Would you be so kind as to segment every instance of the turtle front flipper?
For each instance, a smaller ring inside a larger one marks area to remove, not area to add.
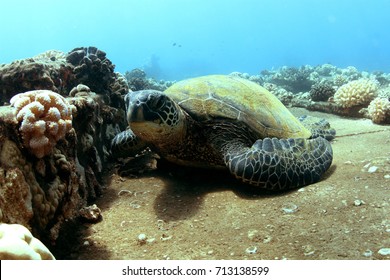
[[[302,138],[288,139],[266,138],[262,140],[257,140],[251,147],[247,147],[231,144],[227,144],[222,150],[225,162],[230,171],[236,178],[240,179],[245,183],[272,190],[281,190],[299,187],[314,183],[320,180],[321,176],[331,165],[333,154],[330,143],[322,137],[311,139],[306,139]]]
[[[111,142],[111,153],[113,157],[118,158],[123,158],[131,156],[134,156],[141,151],[146,148],[146,144],[138,138],[136,136],[130,129],[128,129],[116,135]]]

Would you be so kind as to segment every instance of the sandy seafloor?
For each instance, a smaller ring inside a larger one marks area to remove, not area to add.
[[[390,255],[380,254],[379,249],[390,248],[390,177],[390,126],[375,125],[369,119],[353,119],[293,108],[292,112],[297,116],[305,114],[325,117],[337,131],[337,138],[333,141],[334,157],[333,163],[321,182],[285,193],[273,194],[262,193],[254,194],[248,191],[227,173],[221,172],[176,168],[148,172],[135,178],[113,175],[103,194],[95,203],[102,209],[103,220],[95,224],[84,224],[77,234],[78,239],[66,242],[67,247],[57,247],[57,258],[78,259],[272,259],[390,259]],[[138,241],[139,234],[146,234],[146,240]]]

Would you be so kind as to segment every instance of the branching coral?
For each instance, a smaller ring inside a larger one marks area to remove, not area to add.
[[[383,123],[388,117],[390,120],[390,101],[386,98],[385,98],[378,97],[371,101],[371,102],[369,106],[368,107],[368,115],[372,120],[375,123]]]
[[[366,105],[372,100],[376,97],[378,89],[378,84],[376,81],[368,79],[358,79],[360,80],[355,80],[348,83],[340,87],[336,92],[334,96],[335,102],[345,108],[349,108],[355,106],[362,105]]]
[[[64,97],[54,92],[47,90],[36,90],[16,95],[11,99],[10,103],[16,110],[16,119],[21,122],[20,129],[23,138],[24,146],[34,155],[39,159],[51,153],[58,140],[64,137],[67,132],[72,128],[72,112],[73,108]]]

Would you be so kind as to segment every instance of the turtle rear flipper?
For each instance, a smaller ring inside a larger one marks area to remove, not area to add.
[[[299,116],[299,120],[302,124],[304,126],[311,131],[312,135],[311,138],[322,137],[330,141],[334,139],[336,135],[336,130],[330,126],[329,122],[326,120],[322,118],[313,117],[313,116],[304,115],[300,117]]]
[[[231,173],[237,178],[246,183],[263,188],[273,190],[281,190],[299,187],[314,183],[320,180],[321,176],[331,165],[333,153],[330,143],[322,137],[312,139],[306,139],[302,138],[288,139],[266,138],[262,140],[258,140],[250,147],[225,146],[224,151],[224,160]]]

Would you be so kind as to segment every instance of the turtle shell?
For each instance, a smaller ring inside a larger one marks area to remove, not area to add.
[[[231,121],[237,121],[242,122],[249,126],[252,130],[258,133],[260,138],[268,137],[287,138],[309,138],[311,134],[274,95],[256,83],[235,76],[217,75],[210,75],[184,80],[176,83],[164,91],[169,96],[192,117],[199,122],[212,120]]]

